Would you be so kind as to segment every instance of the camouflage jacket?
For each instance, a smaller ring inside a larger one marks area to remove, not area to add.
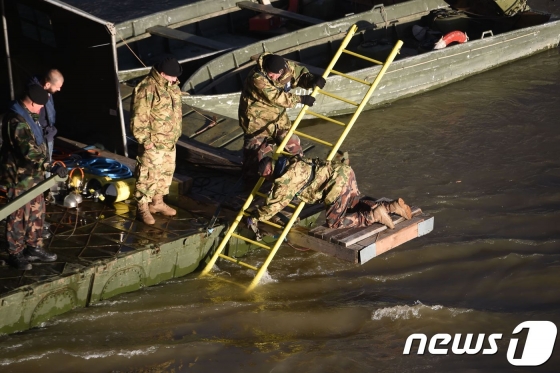
[[[45,141],[41,145],[37,145],[34,135],[29,123],[21,116],[10,109],[4,116],[2,122],[2,146],[0,150],[0,184],[8,188],[27,190],[44,180],[45,164],[47,161],[47,145]],[[29,113],[32,119],[38,124],[39,115],[31,113]],[[21,104],[25,111],[25,106]]]
[[[134,90],[131,108],[131,130],[138,143],[146,145],[152,143],[154,144],[156,149],[165,150],[170,150],[174,149],[176,143],[182,133],[182,111],[181,92],[177,82],[173,84],[162,77],[153,67],[148,76],[142,80]]]
[[[261,119],[261,121],[270,122],[277,121],[280,116],[285,113],[286,108],[291,108],[300,102],[300,96],[290,91],[294,87],[302,87],[308,89],[312,88],[315,77],[306,68],[286,60],[287,66],[286,72],[280,77],[278,81],[274,81],[269,78],[263,66],[263,59],[271,53],[264,53],[258,58],[257,65],[249,74],[245,81],[244,87],[242,91],[239,106],[239,117],[240,125],[246,134],[252,134],[261,129],[256,123],[255,118]]]
[[[318,159],[310,160],[303,157],[292,158],[283,175],[275,180],[265,206],[261,207],[254,213],[253,217],[260,221],[266,221],[285,208],[291,201],[296,196],[304,202],[311,204],[323,202],[328,206],[334,203],[341,193],[344,186],[348,181],[349,175],[352,170],[350,167],[337,161],[327,161]]]

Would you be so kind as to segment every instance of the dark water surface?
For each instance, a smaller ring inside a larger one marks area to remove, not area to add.
[[[400,196],[435,216],[435,230],[429,235],[410,242],[359,267],[312,251],[301,252],[285,246],[271,264],[266,284],[247,297],[240,286],[248,284],[253,274],[221,262],[217,279],[192,276],[120,296],[86,309],[75,310],[47,322],[40,328],[0,338],[0,372],[427,372],[558,372],[560,364],[560,351],[557,347],[547,364],[536,368],[512,367],[505,355],[515,326],[526,320],[549,320],[560,326],[560,161],[560,52],[555,49],[426,94],[397,102],[389,107],[364,113],[345,142],[362,192],[375,196]],[[403,355],[405,340],[410,334],[501,333],[496,355]],[[329,135],[324,125],[311,127],[307,132]],[[264,260],[264,253],[256,253],[251,259]]]

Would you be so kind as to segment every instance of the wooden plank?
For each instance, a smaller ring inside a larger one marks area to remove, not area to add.
[[[253,2],[248,1],[237,2],[237,6],[243,9],[247,9],[262,13],[276,15],[280,17],[297,21],[308,24],[313,25],[319,24],[324,22],[323,20],[311,17],[306,16],[276,8],[270,5],[257,4]]]
[[[233,49],[230,45],[224,44],[211,39],[195,35],[178,30],[163,26],[159,25],[151,27],[146,30],[152,35],[160,36],[165,38],[183,41],[192,44],[209,49],[219,51],[225,51]]]
[[[368,227],[364,227],[362,231],[359,231],[353,234],[350,234],[346,237],[341,237],[338,241],[338,243],[344,246],[350,246],[355,243],[360,241],[368,237],[381,232],[387,229],[387,227],[383,225],[379,224],[375,224]],[[396,225],[406,220],[402,217],[391,214],[392,221]],[[416,207],[412,207],[412,215],[421,213],[420,209]]]
[[[319,226],[310,230],[308,234],[315,237],[321,238],[325,237],[323,236],[334,230],[333,228],[329,228],[326,226],[324,225],[320,225],[322,226]]]
[[[432,216],[425,214],[420,214],[409,220],[401,223],[392,230],[385,230],[374,236],[369,237],[351,246],[349,246],[355,249],[361,246],[359,257],[359,263],[363,264],[371,259],[419,236],[419,225],[434,218]]]
[[[399,227],[394,230],[388,230],[384,232],[380,233],[379,237],[376,243],[376,256],[384,253],[406,242],[418,237],[418,223],[424,220],[423,218],[416,218],[403,222]]]
[[[311,249],[315,251],[321,252],[333,257],[357,264],[359,263],[359,251],[346,248],[323,240],[319,238],[308,235],[307,229],[300,227],[293,227],[288,234],[287,237],[288,242],[295,245]]]

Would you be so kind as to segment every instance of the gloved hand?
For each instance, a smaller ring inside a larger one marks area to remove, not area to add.
[[[310,95],[301,95],[300,97],[300,101],[301,103],[310,107],[312,107],[316,99]]]
[[[52,167],[51,168],[50,172],[53,174],[57,174],[59,177],[64,178],[68,176],[68,172],[67,168],[59,164],[57,164]]]
[[[257,242],[262,240],[262,236],[258,228],[257,223],[258,223],[257,219],[256,219],[252,217],[247,217],[246,222],[248,228],[252,230],[255,234]]]
[[[254,230],[257,226],[257,220],[252,217],[247,217],[246,220],[246,224],[248,228]]]
[[[317,76],[314,81],[313,84],[314,87],[317,86],[321,89],[325,86],[326,82],[326,80],[321,76]]]
[[[57,134],[57,130],[56,127],[52,126],[47,126],[44,130],[44,135],[47,140],[47,141],[51,142],[53,141],[56,134]]]

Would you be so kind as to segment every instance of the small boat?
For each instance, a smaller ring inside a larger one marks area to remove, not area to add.
[[[305,2],[298,0],[254,0],[250,1],[231,0],[191,1],[186,4],[166,10],[161,10],[140,16],[134,16],[116,20],[118,59],[119,68],[118,77],[121,82],[145,76],[162,55],[166,53],[173,53],[184,67],[183,77],[189,76],[200,65],[222,54],[271,37],[292,32],[310,25],[317,24],[340,17],[340,9],[335,6],[336,0],[323,0],[320,5],[316,2]],[[343,8],[356,12],[368,10],[373,7],[345,0],[340,3]],[[137,54],[139,58],[134,58],[131,50]]]
[[[472,2],[473,6],[461,10],[452,8],[446,0],[414,0],[385,7],[380,4],[369,11],[316,25],[278,36],[226,53],[201,66],[183,85],[183,103],[193,107],[236,119],[240,92],[245,77],[253,66],[258,55],[265,51],[276,53],[307,67],[313,73],[322,73],[352,24],[358,24],[361,30],[353,38],[348,49],[375,60],[384,61],[398,39],[404,42],[400,55],[392,64],[368,103],[367,109],[443,86],[481,72],[557,46],[560,39],[560,21],[551,19],[551,15],[528,9],[524,0]],[[366,86],[335,75],[328,77],[325,90],[350,100],[363,96]],[[336,70],[370,82],[382,67],[368,61],[357,62],[348,56],[347,61],[342,57]],[[313,110],[327,117],[350,113],[354,108],[350,105],[323,95],[314,105]],[[300,108],[287,110],[293,119],[298,113]],[[309,94],[299,88],[295,94]],[[434,49],[438,41],[440,49]]]

